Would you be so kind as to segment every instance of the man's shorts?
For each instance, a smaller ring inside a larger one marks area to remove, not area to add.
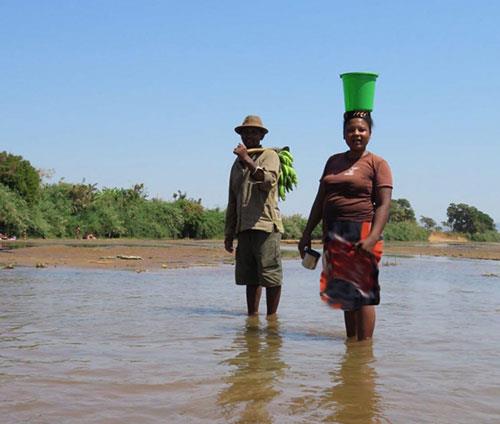
[[[281,233],[277,232],[268,233],[260,230],[248,230],[238,234],[238,244],[236,250],[236,258],[235,277],[237,285],[260,285],[266,287],[273,287],[282,285],[282,270],[280,246],[281,237]]]

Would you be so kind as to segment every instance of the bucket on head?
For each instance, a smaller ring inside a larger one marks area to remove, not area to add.
[[[343,82],[345,109],[346,112],[350,111],[359,110],[372,111],[373,109],[375,86],[375,81],[379,74],[362,72],[354,72],[350,73],[345,73],[340,75]]]

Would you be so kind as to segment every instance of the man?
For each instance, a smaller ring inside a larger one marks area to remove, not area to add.
[[[268,131],[258,116],[247,116],[241,125],[235,128],[243,141],[232,151],[237,157],[231,169],[229,188],[229,198],[226,215],[225,232],[225,250],[233,253],[233,240],[237,238],[235,278],[237,285],[246,285],[248,315],[257,315],[262,289],[266,287],[267,316],[276,314],[280,299],[282,279],[282,270],[280,248],[281,235],[284,231],[278,206],[278,181],[280,169],[280,161],[276,152],[270,148],[254,153],[246,149],[262,148],[260,143]]]

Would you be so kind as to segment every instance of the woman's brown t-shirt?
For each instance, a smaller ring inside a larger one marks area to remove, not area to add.
[[[346,152],[331,156],[326,163],[320,182],[323,186],[325,197],[323,208],[323,222],[327,229],[331,221],[340,221],[371,222],[374,215],[376,199],[376,188],[386,187],[393,188],[391,169],[387,162],[381,157],[369,152],[357,160],[350,160]]]

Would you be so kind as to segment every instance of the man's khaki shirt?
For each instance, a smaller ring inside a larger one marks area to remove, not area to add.
[[[266,231],[270,233],[274,231],[284,232],[280,212],[278,206],[278,181],[280,169],[280,161],[277,153],[270,148],[257,155],[252,155],[257,167],[262,169],[264,176],[264,181],[256,181],[252,176],[248,168],[244,167],[237,157],[230,171],[229,196],[225,224],[225,238],[234,239],[241,232],[249,229]]]

